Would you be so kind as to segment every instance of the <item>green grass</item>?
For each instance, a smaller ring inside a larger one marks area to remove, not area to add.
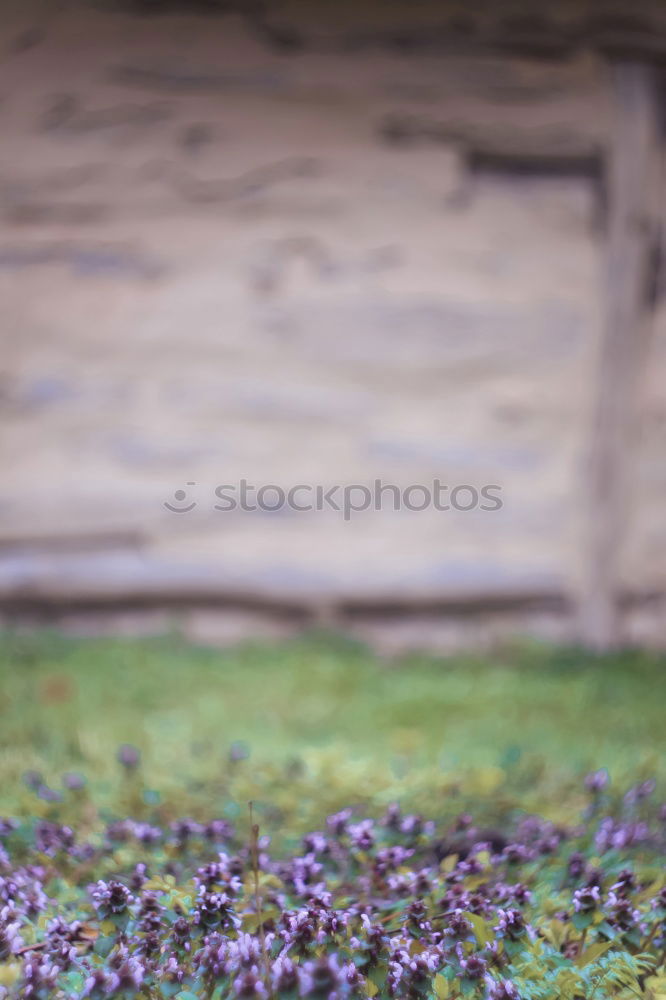
[[[446,659],[413,657],[387,664],[356,644],[334,637],[309,637],[281,644],[254,644],[223,651],[188,646],[176,636],[147,641],[66,639],[53,633],[2,636],[0,658],[0,806],[13,802],[22,773],[34,768],[57,788],[63,771],[78,770],[92,777],[103,791],[116,775],[115,750],[124,741],[142,749],[147,781],[162,789],[203,787],[225,768],[231,743],[242,740],[252,755],[243,767],[249,775],[267,764],[296,771],[304,766],[316,780],[340,785],[340,793],[388,796],[420,785],[424,790],[440,774],[475,775],[473,787],[490,791],[511,774],[526,793],[547,774],[552,788],[593,767],[607,767],[620,782],[662,771],[666,748],[663,723],[666,688],[666,658],[637,652],[603,658],[534,644],[519,645],[488,658],[469,656]]]

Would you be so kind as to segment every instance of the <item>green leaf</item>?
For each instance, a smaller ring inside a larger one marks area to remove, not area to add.
[[[479,947],[482,948],[493,940],[494,936],[491,929],[483,918],[477,914],[466,911],[462,914],[472,925],[475,938]]]
[[[590,926],[594,918],[594,913],[588,913],[578,912],[573,914],[571,921],[573,925],[576,929],[581,931]]]
[[[93,947],[94,952],[102,957],[106,957],[110,953],[116,942],[116,936],[106,936],[100,935],[96,940]]]
[[[449,984],[445,977],[441,974],[437,974],[434,978],[433,984],[436,996],[440,1000],[446,1000],[449,996]]]
[[[581,968],[597,960],[602,955],[612,947],[613,943],[612,941],[609,942],[596,942],[586,949],[575,961],[576,967]]]

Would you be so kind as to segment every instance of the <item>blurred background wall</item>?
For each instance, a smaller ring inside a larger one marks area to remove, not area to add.
[[[653,182],[634,255],[621,226],[645,192],[634,176],[624,208],[622,114],[612,66],[641,63],[655,81],[666,46],[663,9],[657,4],[618,14],[609,4],[521,8],[511,5],[394,4],[210,5],[207,11],[111,3],[3,3],[0,195],[1,381],[3,484],[0,491],[0,598],[5,622],[54,622],[72,630],[152,631],[175,620],[193,637],[220,642],[244,634],[276,634],[314,622],[340,626],[389,649],[412,645],[449,648],[520,632],[569,641],[585,634],[585,610],[606,579],[614,620],[612,639],[664,645],[666,577],[666,320],[657,250],[664,192],[658,115],[638,133]],[[215,510],[220,484],[370,484],[377,478],[391,484],[497,485],[503,505],[494,511],[382,510],[357,513]],[[624,278],[634,264],[646,300],[625,308],[608,260],[617,248]],[[612,315],[619,315],[627,354],[612,358]],[[174,514],[164,502],[196,508]],[[664,100],[657,82],[647,102]],[[619,416],[612,408],[629,385]]]

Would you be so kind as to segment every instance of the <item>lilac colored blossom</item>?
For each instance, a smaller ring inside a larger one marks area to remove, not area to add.
[[[133,901],[130,891],[120,882],[113,880],[106,882],[100,879],[95,885],[91,886],[89,891],[95,907],[102,916],[108,916],[125,912]]]
[[[607,788],[610,782],[608,771],[605,769],[599,769],[599,770],[592,772],[585,777],[585,785],[586,789],[594,794],[597,794]]]
[[[241,973],[234,981],[234,995],[240,998],[262,998],[268,995],[267,989],[261,978],[257,967],[253,966],[252,968]]]
[[[68,772],[63,775],[62,781],[65,787],[71,791],[79,791],[86,787],[86,780],[85,776],[77,772]]]
[[[573,901],[575,912],[586,913],[594,911],[599,905],[601,901],[601,894],[598,886],[589,886],[575,891],[573,895]]]
[[[487,1000],[521,1000],[518,990],[514,984],[510,981],[505,979],[501,980],[494,980],[490,977],[486,977],[487,991]]]
[[[28,955],[23,965],[23,973],[22,996],[26,998],[47,997],[52,993],[61,970],[59,966],[48,957],[33,953]]]
[[[134,746],[130,744],[124,744],[119,747],[117,754],[117,760],[123,767],[129,771],[134,770],[139,766],[141,759],[140,751]]]

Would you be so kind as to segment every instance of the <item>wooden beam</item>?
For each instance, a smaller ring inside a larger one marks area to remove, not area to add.
[[[658,123],[654,71],[643,63],[621,62],[609,65],[614,106],[614,122],[607,162],[608,220],[604,283],[604,324],[600,348],[590,460],[586,478],[589,504],[584,559],[586,576],[581,602],[581,636],[586,644],[597,649],[611,648],[623,642],[619,596],[621,589],[621,560],[630,517],[630,488],[637,421],[637,384],[646,351],[649,328],[648,288],[651,258],[658,232],[659,212],[654,196],[659,171],[661,138]]]

